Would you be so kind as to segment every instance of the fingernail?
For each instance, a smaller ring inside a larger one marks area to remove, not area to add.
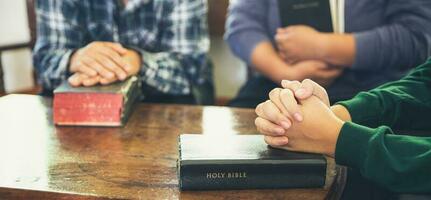
[[[121,75],[120,73],[120,78],[121,80],[125,80],[126,78],[126,74],[122,73]]]
[[[284,135],[285,130],[280,128],[276,128],[275,130],[276,134],[280,135]]]
[[[130,72],[132,68],[132,66],[131,65],[127,65],[125,69],[127,72]]]
[[[294,116],[295,119],[300,122],[303,121],[303,118],[301,114],[297,113],[295,113]]]
[[[281,145],[286,145],[288,142],[288,138],[286,137],[282,137],[281,139],[283,144]]]
[[[282,127],[286,129],[289,129],[291,127],[291,123],[288,121],[282,121],[281,124]]]
[[[304,97],[302,96],[305,95],[305,90],[301,88],[299,89],[294,93],[298,96],[300,97]]]

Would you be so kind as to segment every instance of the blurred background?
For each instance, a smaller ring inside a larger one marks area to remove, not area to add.
[[[35,26],[34,0],[0,0],[0,95],[15,93],[37,94],[40,88],[37,83],[31,60],[31,51],[36,37]],[[214,63],[214,78],[216,90],[216,101],[218,105],[223,105],[230,99],[234,97],[246,78],[247,71],[244,63],[234,57],[223,39],[225,19],[229,0],[208,0],[209,9],[208,16],[208,22],[211,39],[210,57]]]

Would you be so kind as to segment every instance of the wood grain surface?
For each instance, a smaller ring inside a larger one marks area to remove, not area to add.
[[[127,125],[121,128],[56,127],[52,124],[51,107],[51,99],[28,95],[8,95],[0,99],[0,199],[103,199],[107,198],[118,199],[319,199],[323,199],[328,191],[320,188],[314,189],[254,190],[181,192],[178,187],[178,181],[176,171],[176,163],[178,156],[178,148],[177,139],[179,134],[186,133],[226,135],[235,134],[257,134],[254,124],[255,113],[250,109],[237,109],[222,107],[209,107],[174,105],[140,104],[136,107]]]

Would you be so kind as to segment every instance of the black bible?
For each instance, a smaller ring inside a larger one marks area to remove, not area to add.
[[[263,136],[259,135],[216,136],[195,134],[182,134],[179,139],[179,152],[178,167],[179,185],[181,190],[213,190],[236,189],[264,189],[287,188],[300,188],[323,187],[325,183],[326,173],[326,160],[324,156],[316,154],[296,153],[270,147],[264,142]]]
[[[280,19],[282,27],[285,27],[293,25],[305,25],[310,26],[321,32],[336,32],[340,33],[344,32],[344,0],[278,0],[278,4],[280,16]]]

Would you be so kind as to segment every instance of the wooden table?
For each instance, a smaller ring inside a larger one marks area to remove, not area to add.
[[[127,125],[122,128],[57,127],[52,124],[51,100],[29,95],[11,95],[0,98],[0,199],[59,199],[97,199],[101,198],[128,199],[280,199],[323,199],[328,191],[324,189],[254,190],[181,192],[178,187],[178,181],[176,171],[176,161],[178,157],[177,138],[180,133],[196,133],[221,135],[240,134],[256,134],[254,123],[254,110],[219,107],[208,107],[173,105],[141,104],[137,106]]]

